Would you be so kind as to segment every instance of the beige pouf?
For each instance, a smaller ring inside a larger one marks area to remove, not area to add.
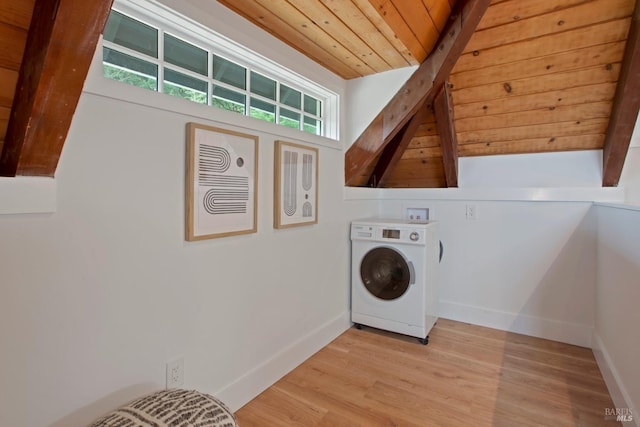
[[[237,427],[235,416],[222,402],[210,395],[198,392],[179,389],[173,389],[156,392],[137,399],[125,405],[102,417],[89,427],[224,427]]]

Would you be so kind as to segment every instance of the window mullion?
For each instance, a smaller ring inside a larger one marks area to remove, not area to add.
[[[159,30],[158,41],[158,59],[159,63],[158,70],[158,92],[164,93],[164,37],[165,33],[164,30]]]
[[[252,117],[252,104],[257,108],[255,117],[295,129],[296,120],[298,130],[322,135],[337,136],[337,96],[328,90],[273,63],[247,49],[240,54],[229,49],[229,42],[207,29],[191,25],[176,14],[178,21],[165,21],[161,14],[146,14],[154,8],[164,9],[156,4],[148,11],[127,5],[128,0],[120,0],[123,12],[115,11],[109,40],[103,40],[104,51],[109,53],[109,59],[104,61],[105,77],[148,89],[153,89],[153,80],[156,79],[156,91],[223,109],[242,113],[240,108],[244,107],[244,114]],[[305,97],[309,97],[309,109],[312,113],[306,112]],[[219,77],[221,81],[215,80],[219,68],[222,73]],[[153,45],[157,39],[157,59]],[[244,89],[240,85],[244,71]],[[203,99],[203,91],[206,91],[206,104]],[[202,60],[207,60],[206,72]],[[261,71],[253,71],[254,66]],[[252,79],[256,87],[252,88]],[[275,87],[275,97],[272,91]]]
[[[207,49],[208,55],[208,64],[207,87],[207,105],[212,107],[213,91],[213,53]]]
[[[252,70],[248,68],[245,68],[245,115],[249,116],[250,118],[251,114],[250,110],[251,108],[251,95],[252,97],[251,88],[251,78],[250,78]]]

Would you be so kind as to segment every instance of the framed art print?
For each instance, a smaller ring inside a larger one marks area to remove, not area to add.
[[[281,141],[276,141],[275,145],[274,202],[274,228],[283,228],[317,223],[318,203],[318,149],[298,144]]]
[[[194,123],[187,123],[187,146],[186,159],[187,163],[186,186],[186,240],[191,241],[257,232],[257,178],[258,156],[258,137],[252,135]]]

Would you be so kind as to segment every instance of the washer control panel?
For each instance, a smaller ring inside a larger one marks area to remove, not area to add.
[[[404,227],[388,226],[352,224],[351,231],[351,240],[360,240],[385,241],[401,243],[422,243],[424,240],[424,230],[413,227]]]

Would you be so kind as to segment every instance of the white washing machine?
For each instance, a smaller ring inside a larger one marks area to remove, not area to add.
[[[352,255],[352,284],[351,288],[352,320],[359,329],[364,325],[419,338],[420,342],[427,345],[429,332],[437,320],[437,310],[438,300],[437,287],[440,246],[437,233],[438,223],[433,221],[420,223],[398,220],[371,219],[354,221],[351,225]]]

